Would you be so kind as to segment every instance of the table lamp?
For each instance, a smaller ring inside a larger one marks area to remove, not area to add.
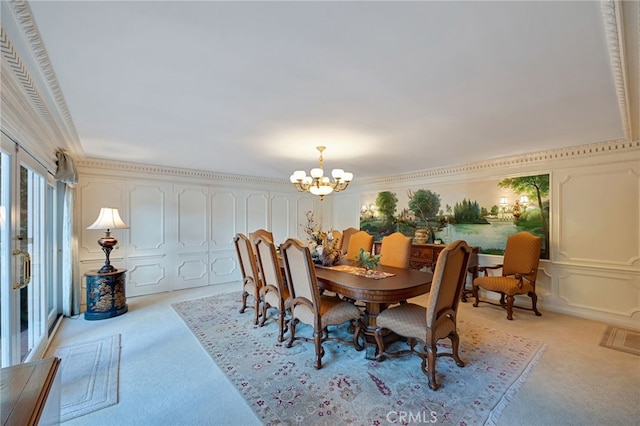
[[[110,229],[128,229],[129,227],[122,221],[117,208],[106,208],[102,207],[100,211],[99,215],[95,222],[85,229],[95,229],[106,230],[105,236],[99,239],[98,242],[106,256],[105,265],[97,272],[102,273],[108,273],[115,272],[118,270],[110,264],[110,252],[117,243],[117,239],[111,235]]]

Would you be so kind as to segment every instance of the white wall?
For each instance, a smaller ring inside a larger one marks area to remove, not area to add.
[[[325,228],[343,229],[350,226],[358,226],[359,206],[374,202],[378,191],[395,191],[400,199],[398,207],[406,206],[406,190],[429,189],[430,185],[456,184],[532,174],[550,173],[551,183],[550,218],[551,259],[541,261],[537,288],[540,309],[556,311],[633,328],[640,328],[640,143],[611,142],[503,159],[354,183],[347,191],[327,197],[321,203],[317,198],[296,192],[282,181],[247,178],[239,182],[219,174],[131,164],[90,160],[79,163],[78,207],[81,272],[99,267],[104,258],[96,242],[101,233],[83,229],[94,220],[101,206],[117,206],[132,229],[114,231],[121,245],[112,254],[112,264],[128,268],[127,292],[130,296],[238,280],[240,276],[232,243],[233,236],[239,232],[248,233],[258,228],[272,229],[277,242],[292,236],[304,239],[302,228],[307,210],[313,210]],[[500,256],[480,255],[481,264],[501,263]],[[524,295],[519,303],[530,304],[529,298]]]
[[[379,191],[394,191],[399,198],[398,211],[407,205],[407,190],[429,189],[430,185],[461,184],[493,179],[546,173],[550,173],[550,233],[551,259],[541,261],[537,287],[540,308],[640,329],[640,143],[617,141],[538,153],[398,176],[391,176],[353,184],[348,193],[334,195],[334,216],[341,217],[353,214],[355,206],[374,203]],[[481,264],[501,264],[501,257],[480,255]],[[530,298],[522,296],[519,303],[530,306]]]
[[[296,192],[290,185],[280,182],[247,177],[238,182],[236,178],[218,174],[142,165],[91,160],[79,163],[80,180],[77,189],[77,233],[79,237],[79,258],[81,274],[100,267],[104,261],[104,255],[96,242],[105,232],[86,229],[96,218],[101,207],[117,207],[130,229],[111,231],[120,243],[110,256],[112,264],[118,269],[127,268],[127,296],[133,296],[210,285],[239,280],[240,273],[232,238],[238,233],[248,233],[260,228],[271,229],[278,244],[291,236],[305,239],[301,224],[305,224],[306,211],[329,212],[327,220],[331,220],[331,201],[325,200],[321,205],[316,197]]]

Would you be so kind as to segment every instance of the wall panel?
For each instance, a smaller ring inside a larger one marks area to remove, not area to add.
[[[294,222],[291,213],[292,208],[291,195],[279,193],[281,194],[273,194],[270,199],[271,209],[271,226],[270,228],[274,237],[274,243],[279,244],[283,243],[291,234],[290,230],[291,224]]]
[[[558,217],[560,218],[557,259],[563,262],[582,263],[590,265],[640,267],[640,209],[637,201],[640,190],[640,177],[634,169],[625,168],[619,169],[600,169],[592,171],[582,169],[570,170],[558,177]]]
[[[269,208],[269,197],[267,191],[255,191],[251,190],[244,193],[245,201],[244,205],[246,209],[245,211],[246,223],[245,232],[248,234],[258,229],[270,229]]]
[[[175,225],[177,230],[175,259],[173,276],[175,277],[171,287],[175,289],[180,289],[208,285],[209,243],[209,187],[202,185],[174,185],[174,198],[176,202],[176,212]]]
[[[164,182],[144,181],[130,183],[127,190],[129,197],[129,210],[130,242],[126,261],[127,275],[127,295],[132,296],[169,291],[171,287],[171,281],[168,276],[172,265],[171,258],[167,254],[172,248],[169,243],[168,236],[170,229],[168,219],[173,211],[169,206],[168,200],[172,197],[172,185]]]

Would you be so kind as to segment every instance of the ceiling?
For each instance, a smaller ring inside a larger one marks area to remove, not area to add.
[[[620,101],[620,84],[610,60],[605,19],[599,2],[338,2],[103,1],[31,1],[30,6],[64,96],[86,157],[285,179],[296,169],[308,170],[317,165],[316,145],[326,145],[325,169],[340,167],[355,174],[355,179],[398,174],[532,152],[630,137],[629,127],[637,129],[638,116],[624,117],[628,111],[637,111],[637,84],[621,87],[635,91]],[[638,2],[627,2],[632,11],[631,51],[622,45],[626,73],[638,77]]]

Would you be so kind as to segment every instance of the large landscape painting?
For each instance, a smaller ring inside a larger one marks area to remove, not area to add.
[[[468,244],[480,247],[480,253],[503,255],[508,235],[521,231],[528,231],[543,238],[541,258],[549,259],[549,174],[528,176],[516,177],[497,180],[434,185],[428,188],[410,190],[405,194],[397,194],[387,191],[379,193],[368,209],[363,208],[360,228],[375,235],[378,240],[396,230],[414,238],[417,230],[428,230],[428,243],[447,243],[460,239],[465,240]]]

